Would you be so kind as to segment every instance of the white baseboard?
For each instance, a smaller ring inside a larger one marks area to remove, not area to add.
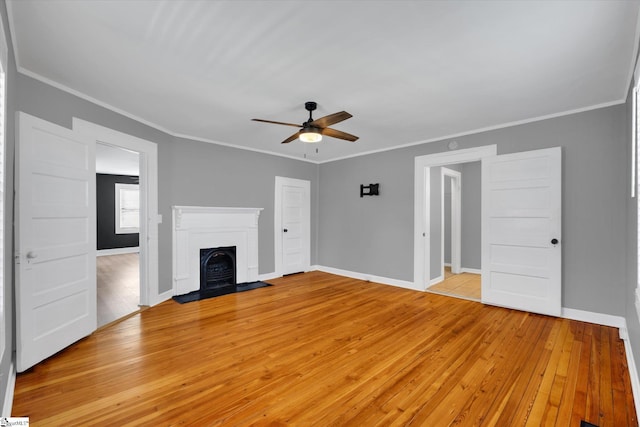
[[[394,279],[378,276],[356,272],[349,271],[325,266],[314,266],[315,270],[324,272],[367,281],[388,285],[409,289],[423,291],[423,289],[416,289],[416,288],[413,282]]]
[[[443,277],[442,275],[430,280],[429,285],[430,286],[441,282],[444,281],[444,275]]]
[[[640,380],[638,376],[637,368],[633,354],[627,327],[627,323],[624,317],[566,308],[562,308],[562,317],[568,319],[603,325],[618,328],[619,332],[619,336],[623,341],[625,348],[625,353],[636,410],[636,418],[640,413]]]
[[[103,256],[116,255],[134,253],[139,253],[141,248],[137,247],[127,247],[125,248],[118,248],[98,250],[97,252],[97,256]]]
[[[13,360],[10,365],[7,380],[7,385],[5,391],[5,395],[1,413],[2,417],[11,417],[12,405],[14,396],[16,377],[16,372]]]
[[[274,272],[271,273],[261,274],[258,275],[258,280],[261,281],[265,281],[281,277],[283,276],[279,275]]]
[[[614,327],[621,329],[622,327],[626,332],[626,321],[624,317],[605,314],[573,309],[563,307],[561,317],[573,320],[597,324]]]
[[[476,274],[480,275],[482,271],[481,269],[471,268],[462,267],[461,270],[462,273],[467,273]]]
[[[170,290],[162,293],[161,293],[154,297],[152,296],[150,303],[150,306],[154,306],[172,298],[173,296],[173,289]]]
[[[621,337],[624,343],[627,363],[634,400],[636,411],[636,418],[637,420],[640,413],[640,380],[638,376],[638,372],[633,355],[632,346],[625,326],[624,331],[624,337],[621,332]]]

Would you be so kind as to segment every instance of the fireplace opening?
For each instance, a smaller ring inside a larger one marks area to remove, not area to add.
[[[236,285],[236,246],[230,247],[223,247],[203,249],[200,250],[200,290],[205,292]]]

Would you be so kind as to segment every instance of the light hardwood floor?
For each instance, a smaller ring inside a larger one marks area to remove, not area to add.
[[[480,303],[351,279],[314,271],[270,281],[274,286],[181,305],[170,300],[102,329],[17,377],[13,416],[29,416],[33,426],[109,425],[270,426],[406,425],[423,426],[474,425],[499,426],[579,426],[582,419],[600,426],[638,426],[623,344],[614,328],[482,305]]]
[[[97,283],[97,320],[98,328],[139,310],[139,254],[133,253],[103,256],[98,256],[96,261]]]
[[[466,273],[453,274],[450,267],[445,267],[445,279],[441,282],[434,284],[428,288],[429,291],[445,295],[447,295],[479,301],[481,300],[481,275],[478,274]]]

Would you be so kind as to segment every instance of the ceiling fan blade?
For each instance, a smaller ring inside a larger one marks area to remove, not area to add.
[[[336,113],[326,116],[317,119],[310,123],[313,126],[324,128],[348,119],[353,116],[345,111],[340,112]]]
[[[359,138],[358,136],[352,135],[348,133],[333,129],[329,128],[324,128],[321,133],[324,135],[335,138],[354,142],[358,140]]]
[[[300,128],[302,126],[299,124],[295,124],[283,122],[273,121],[269,120],[257,119],[251,119],[252,121],[256,121],[261,122],[275,124],[291,126]]]
[[[285,144],[295,140],[298,138],[301,132],[301,131],[298,132],[292,135],[288,138],[286,140],[282,141],[282,144]]]

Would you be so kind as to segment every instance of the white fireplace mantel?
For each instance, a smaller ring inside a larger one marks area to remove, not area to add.
[[[181,295],[200,289],[200,249],[236,246],[236,279],[237,283],[253,282],[258,280],[258,218],[263,208],[204,207],[190,206],[173,206],[173,295]]]

